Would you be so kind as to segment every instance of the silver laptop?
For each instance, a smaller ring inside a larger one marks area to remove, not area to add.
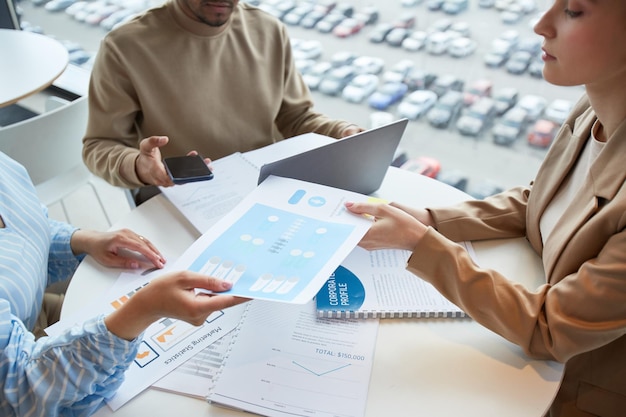
[[[390,165],[408,123],[408,119],[401,119],[385,125],[365,131],[299,154],[263,165],[258,180],[258,185],[270,175],[285,177],[321,184],[364,194],[371,194],[379,188]]]

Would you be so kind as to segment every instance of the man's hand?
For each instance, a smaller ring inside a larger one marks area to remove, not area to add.
[[[162,162],[162,156],[159,148],[165,146],[169,140],[167,136],[153,136],[141,140],[139,147],[140,153],[135,162],[135,167],[137,175],[144,184],[151,185],[168,187],[174,185],[171,179],[170,179]]]
[[[365,129],[353,124],[349,125],[345,128],[344,129],[341,134],[341,138],[344,138],[364,131]]]

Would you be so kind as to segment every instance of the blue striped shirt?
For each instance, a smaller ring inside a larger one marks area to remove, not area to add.
[[[116,337],[107,330],[103,316],[95,317],[57,337],[45,337],[36,341],[31,331],[39,314],[45,289],[50,284],[70,278],[82,258],[73,254],[70,245],[71,234],[77,229],[69,225],[49,219],[46,208],[39,202],[36,192],[24,167],[0,152],[0,215],[6,227],[0,229],[0,390],[0,416],[89,416],[101,406],[104,400],[112,396],[123,380],[123,374],[135,357],[139,341],[129,342]]]

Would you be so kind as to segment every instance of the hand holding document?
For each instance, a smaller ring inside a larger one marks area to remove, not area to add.
[[[372,220],[349,213],[344,207],[344,201],[367,201],[370,197],[364,195],[317,184],[291,179],[271,176],[247,196],[234,208],[199,238],[177,261],[173,268],[195,271],[233,282],[233,287],[226,294],[250,298],[301,304],[310,301],[335,269],[354,248],[370,227]]]

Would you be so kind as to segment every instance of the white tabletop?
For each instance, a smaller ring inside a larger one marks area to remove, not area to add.
[[[0,107],[12,104],[51,85],[54,80],[62,74],[68,63],[68,53],[65,47],[57,41],[47,36],[20,30],[0,29],[0,43],[1,47],[0,70]]]
[[[489,416],[526,417],[543,416],[558,389],[564,367],[556,362],[533,360],[525,356],[521,349],[469,319],[434,318],[430,319],[381,319],[366,410],[367,417],[393,416],[397,417],[422,415],[431,417],[442,416],[484,417]],[[159,195],[141,205],[113,228],[128,227],[151,239],[169,259],[176,259],[199,235],[163,195]],[[473,243],[479,262],[484,266],[496,269],[533,289],[542,281],[543,272],[538,258],[523,239]],[[189,416],[243,416],[247,414],[214,406],[205,401],[149,389],[114,413],[106,406],[95,415],[170,417],[175,414]],[[466,194],[442,183],[417,174],[391,167],[380,190],[376,194],[389,200],[420,206],[448,205],[468,198]],[[68,290],[63,311],[64,315],[71,314],[105,291],[117,278],[119,271],[104,269],[88,257],[79,268]]]

